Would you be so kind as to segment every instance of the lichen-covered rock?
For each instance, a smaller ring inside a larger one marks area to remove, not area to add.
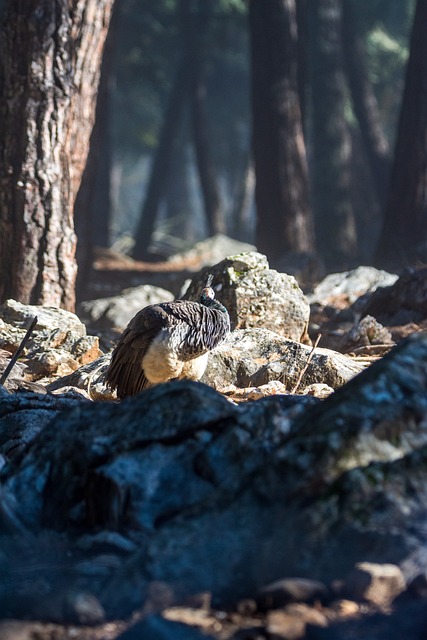
[[[198,300],[203,286],[209,273],[215,275],[213,284],[218,299],[229,310],[232,329],[265,328],[285,337],[298,341],[305,339],[310,310],[308,302],[294,277],[269,269],[267,258],[263,255],[256,252],[248,252],[229,257],[212,267],[203,269],[193,279],[184,295],[184,299]]]
[[[237,330],[231,333],[227,340],[210,354],[207,368],[202,381],[220,390],[229,385],[240,387],[260,386],[276,380],[284,384],[289,392],[293,389],[307,363],[311,350],[308,346],[285,338],[265,329],[256,329]],[[309,365],[300,382],[299,391],[310,384],[323,384],[335,389],[341,386],[364,369],[364,365],[347,356],[328,349],[316,348],[311,358]]]
[[[25,335],[27,329],[34,317],[37,317],[37,322],[25,349],[22,360],[26,367],[22,372],[22,376],[25,381],[37,381],[47,377],[65,375],[94,360],[101,355],[98,338],[94,336],[87,336],[85,327],[75,314],[58,308],[22,304],[13,300],[8,300],[0,308],[0,347],[12,353],[16,351]]]

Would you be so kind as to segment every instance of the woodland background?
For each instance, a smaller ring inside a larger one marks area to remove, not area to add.
[[[155,261],[191,246],[196,241],[220,232],[255,244],[275,268],[292,260],[314,260],[322,271],[337,271],[363,263],[396,270],[425,261],[427,247],[427,0],[168,0],[1,0],[0,74],[0,298],[74,309],[76,290],[84,298],[96,247],[111,247],[138,260]]]

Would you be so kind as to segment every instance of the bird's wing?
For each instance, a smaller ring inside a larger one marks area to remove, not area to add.
[[[106,375],[106,382],[109,387],[117,390],[117,395],[120,399],[126,396],[135,395],[150,385],[144,374],[142,366],[142,360],[154,338],[164,325],[165,319],[163,311],[159,305],[152,305],[139,311],[129,323],[119,340],[112,354],[110,365]]]

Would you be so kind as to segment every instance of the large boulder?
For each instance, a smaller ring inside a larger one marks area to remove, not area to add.
[[[63,411],[47,424],[16,462],[3,468],[0,521],[3,533],[5,517],[15,536],[2,539],[2,575],[14,575],[15,589],[24,598],[26,612],[40,602],[40,589],[26,578],[28,556],[36,560],[45,529],[51,551],[38,573],[47,594],[80,589],[98,598],[108,615],[126,615],[144,602],[150,582],[163,581],[179,597],[211,590],[214,601],[227,601],[257,593],[262,586],[287,575],[326,580],[346,575],[357,562],[393,563],[401,567],[407,579],[426,570],[424,522],[427,516],[427,336],[417,335],[401,343],[388,354],[323,401],[308,405],[299,399],[280,396],[235,406],[206,385],[186,381],[161,385],[120,403],[81,403],[77,410]],[[12,396],[0,405],[0,414],[6,418],[20,400]],[[64,573],[57,570],[66,557],[75,561],[64,582]],[[12,597],[7,584],[0,584],[0,605]]]
[[[311,348],[305,345],[283,337],[266,329],[236,329],[224,342],[209,355],[208,365],[202,381],[219,390],[230,385],[238,387],[247,387],[263,385],[273,380],[282,381],[288,392],[292,391],[297,383],[299,391],[312,384],[323,384],[335,389],[348,382],[351,378],[364,369],[364,365],[350,357],[328,349],[318,348],[311,354]],[[304,370],[304,375],[300,378]]]
[[[294,277],[269,269],[267,258],[263,255],[256,252],[248,252],[231,256],[212,267],[202,269],[193,279],[183,295],[183,299],[198,300],[209,273],[214,275],[213,284],[217,297],[229,311],[232,329],[263,328],[271,330],[282,336],[298,341],[305,340],[310,311],[308,302]]]

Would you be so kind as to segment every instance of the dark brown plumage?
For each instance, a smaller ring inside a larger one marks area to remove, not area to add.
[[[129,323],[114,349],[106,376],[107,386],[116,391],[119,398],[134,395],[155,384],[183,378],[197,380],[201,378],[206,367],[208,352],[221,343],[230,331],[230,321],[228,313],[224,306],[214,299],[215,295],[210,285],[212,280],[210,276],[198,302],[178,300],[148,306],[139,311]]]

